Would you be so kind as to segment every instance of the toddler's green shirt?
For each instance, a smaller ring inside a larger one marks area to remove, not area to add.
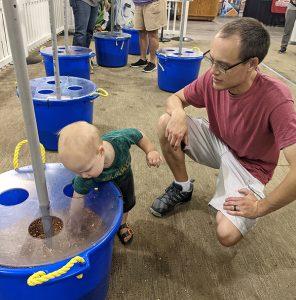
[[[111,166],[103,171],[98,177],[87,179],[85,179],[79,176],[76,176],[73,181],[73,186],[75,191],[80,194],[87,194],[91,189],[96,187],[98,182],[114,181],[117,185],[126,177],[131,174],[131,157],[129,149],[130,149],[131,145],[136,144],[141,140],[143,136],[141,132],[137,129],[133,128],[124,129],[111,131],[105,134],[101,137],[103,141],[107,141],[113,146],[115,153],[115,157],[113,162]]]

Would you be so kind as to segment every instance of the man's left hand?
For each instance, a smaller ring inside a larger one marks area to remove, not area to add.
[[[228,197],[225,201],[223,207],[227,212],[229,214],[235,216],[240,216],[253,219],[259,217],[258,210],[258,205],[259,201],[253,193],[249,190],[245,188],[244,188],[239,190],[239,193],[243,194],[242,195],[241,197]]]

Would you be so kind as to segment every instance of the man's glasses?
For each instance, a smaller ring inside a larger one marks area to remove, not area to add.
[[[205,58],[211,65],[212,67],[214,64],[219,71],[220,72],[224,74],[229,70],[239,65],[248,61],[251,57],[237,63],[233,65],[229,65],[218,62],[215,61],[210,55],[210,49],[203,54],[203,58]]]

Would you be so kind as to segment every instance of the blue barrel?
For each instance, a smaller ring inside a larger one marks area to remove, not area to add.
[[[178,48],[163,48],[157,51],[158,63],[158,85],[160,89],[165,91],[172,92],[176,92],[183,88],[197,78],[199,72],[201,60],[203,59],[202,53],[198,50],[183,48],[180,56]]]
[[[84,78],[90,80],[90,66],[89,59],[95,56],[95,53],[92,52],[92,50],[84,47],[74,46],[68,46],[68,50],[67,52],[65,46],[59,46],[58,49],[59,67],[61,76],[68,76]],[[53,58],[53,54],[52,47],[46,47],[48,48],[41,49],[40,52],[43,58],[45,68],[46,72],[46,76],[54,76]]]
[[[125,33],[114,32],[112,35],[110,32],[99,32],[94,34],[97,61],[98,65],[106,67],[124,67],[127,63],[128,57],[129,41],[132,35]]]
[[[140,55],[140,50],[139,35],[139,31],[136,29],[129,27],[123,27],[122,30],[125,33],[127,33],[131,35],[131,38],[129,42],[129,52],[127,52],[131,55]],[[148,54],[149,52],[149,48],[148,46],[147,53]]]
[[[35,114],[40,141],[44,146],[48,150],[56,151],[58,142],[58,132],[65,126],[73,122],[80,121],[86,121],[91,124],[93,120],[93,100],[97,98],[98,96],[96,85],[90,81],[82,78],[61,76],[61,99],[56,98],[55,77],[46,77],[34,79],[30,81]]]
[[[31,166],[21,168],[17,171],[11,170],[0,175],[0,238],[1,242],[0,271],[0,300],[7,300],[24,299],[37,300],[41,299],[48,300],[58,299],[69,300],[101,300],[106,299],[111,268],[114,237],[120,225],[122,216],[122,199],[121,194],[113,183],[109,182],[100,184],[85,197],[77,211],[74,208],[78,200],[72,200],[71,195],[73,191],[71,184],[74,175],[60,164],[46,164],[45,171],[48,192],[51,205],[50,210],[52,219],[59,227],[54,226],[54,236],[45,238],[39,231],[41,227],[39,222],[40,212],[33,171]],[[47,274],[58,270],[78,255],[80,262],[76,262],[69,270],[41,284],[32,285],[31,276],[39,271],[43,271]],[[75,223],[77,214],[79,214],[79,224]],[[77,227],[82,228],[82,232],[76,231]]]

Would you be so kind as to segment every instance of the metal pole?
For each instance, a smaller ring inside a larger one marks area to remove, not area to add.
[[[114,32],[115,16],[115,6],[114,8],[115,4],[115,0],[111,0],[111,32],[112,36]]]
[[[54,9],[54,5],[53,0],[48,0],[49,7],[50,25],[51,29],[52,47],[53,54],[54,72],[55,79],[56,93],[56,97],[57,99],[61,99],[61,92],[60,79],[60,75],[58,59],[58,54],[57,41],[55,20]]]
[[[181,23],[180,33],[179,42],[179,55],[183,54],[182,53],[183,36],[184,32],[185,15],[186,7],[186,1],[188,0],[182,0],[182,6]]]
[[[68,54],[68,4],[67,6],[68,0],[64,0],[64,37],[65,49]]]
[[[49,236],[51,229],[51,220],[49,207],[50,206],[46,184],[44,168],[42,163],[37,128],[33,106],[31,91],[30,87],[25,54],[23,36],[22,36],[18,10],[17,0],[3,0],[4,13],[6,20],[11,51],[12,54],[17,81],[19,96],[21,102],[26,131],[29,143],[31,157],[35,180],[40,209],[42,214],[42,219],[45,235]]]

